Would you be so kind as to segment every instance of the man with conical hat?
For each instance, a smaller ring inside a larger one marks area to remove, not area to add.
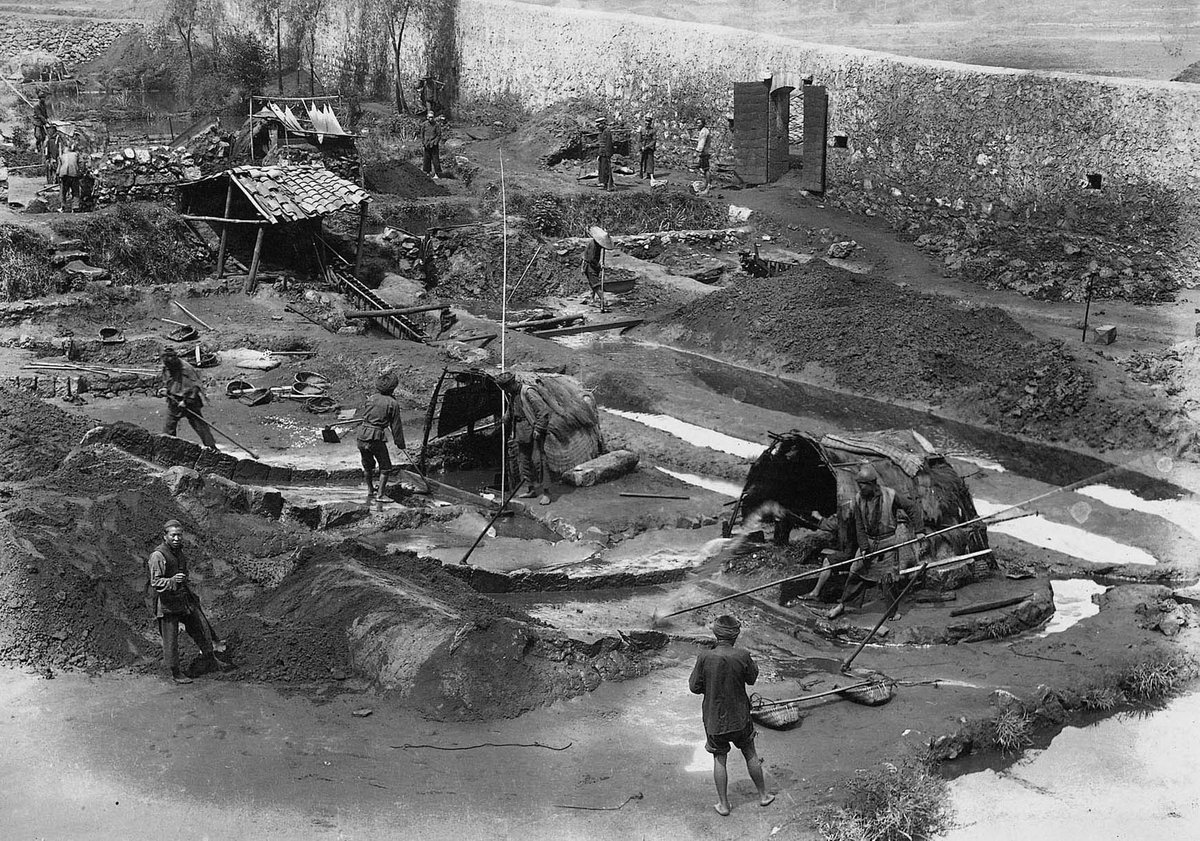
[[[689,680],[690,692],[704,696],[702,710],[706,738],[705,749],[714,757],[714,778],[719,800],[714,809],[722,816],[729,816],[731,809],[728,794],[727,758],[732,745],[743,753],[749,774],[757,789],[759,805],[766,807],[776,798],[767,792],[761,760],[755,749],[755,730],[750,714],[750,702],[745,688],[755,683],[760,672],[749,650],[735,646],[741,627],[739,621],[731,615],[722,615],[711,625],[715,643],[712,649],[701,650]]]
[[[880,482],[878,470],[869,462],[864,462],[856,472],[858,491],[852,504],[857,547],[862,554],[870,554],[907,541],[914,532],[919,538],[925,534],[924,517],[920,504]],[[829,613],[830,620],[839,617],[851,595],[852,585],[859,585],[874,564],[878,571],[880,583],[886,597],[897,580],[900,569],[900,550],[896,549],[871,558],[857,560],[850,568],[850,576],[841,600]],[[910,557],[914,552],[905,552]]]
[[[581,262],[582,273],[589,286],[591,294],[590,303],[599,305],[603,279],[602,274],[603,251],[613,249],[611,237],[601,228],[594,226],[589,229],[590,239],[585,247]]]

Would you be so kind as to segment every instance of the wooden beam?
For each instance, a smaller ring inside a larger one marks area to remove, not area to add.
[[[570,315],[551,317],[515,322],[511,322],[507,325],[509,329],[529,329],[534,330],[551,328],[562,325],[567,325],[585,319],[585,314],[578,314],[574,315]]]
[[[374,310],[347,310],[343,312],[344,317],[348,319],[366,318],[390,315],[406,315],[450,308],[451,304],[441,303],[432,304],[412,307]]]
[[[359,219],[355,260],[354,267],[354,276],[356,280],[360,279],[360,271],[362,252],[364,240],[367,215],[368,202],[364,199],[359,205]]]
[[[586,324],[577,326],[532,332],[530,335],[541,338],[547,338],[618,329],[628,329],[643,323],[643,318],[632,318],[597,324]]]
[[[251,220],[221,217],[200,216],[183,214],[182,218],[190,221],[211,222],[230,224],[265,225],[270,223],[264,220]]]
[[[265,231],[265,227],[259,227],[253,252],[252,261],[246,284],[246,290],[247,294],[252,294],[256,291],[258,270],[259,271],[261,250]]]
[[[228,228],[226,223],[222,223],[221,227],[219,247],[217,263],[216,279],[223,277],[227,244],[227,238]],[[223,217],[229,218],[232,200],[233,190],[233,180],[230,176],[227,186],[227,193]]]

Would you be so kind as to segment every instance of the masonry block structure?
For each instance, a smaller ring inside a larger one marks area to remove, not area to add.
[[[968,236],[980,225],[1023,225],[1094,240],[1097,251],[1137,241],[1146,252],[1162,254],[1175,282],[1200,283],[1200,86],[1183,83],[1108,78],[961,65],[814,44],[711,25],[511,3],[504,0],[456,0],[423,36],[413,36],[405,54],[413,75],[432,70],[450,76],[460,98],[516,95],[535,108],[575,96],[602,99],[614,116],[628,120],[648,110],[660,116],[660,157],[678,163],[693,144],[695,118],[702,115],[721,128],[734,105],[734,84],[781,73],[808,76],[827,94],[825,200],[911,227],[935,218],[954,220]],[[345,77],[347,54],[386,54],[361,45],[381,37],[371,0],[333,0],[319,27],[318,64],[327,78]],[[732,161],[732,137],[718,130],[716,156]],[[247,0],[225,0],[236,8]]]

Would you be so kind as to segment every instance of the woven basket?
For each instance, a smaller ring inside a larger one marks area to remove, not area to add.
[[[799,704],[795,702],[781,703],[773,702],[755,694],[751,699],[751,717],[757,722],[765,726],[777,729],[787,728],[802,720]]]

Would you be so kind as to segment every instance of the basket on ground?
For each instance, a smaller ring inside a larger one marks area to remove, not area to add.
[[[751,716],[753,720],[765,726],[777,729],[783,729],[793,726],[802,720],[802,716],[799,703],[794,701],[780,702],[769,701],[756,694],[751,697]]]

